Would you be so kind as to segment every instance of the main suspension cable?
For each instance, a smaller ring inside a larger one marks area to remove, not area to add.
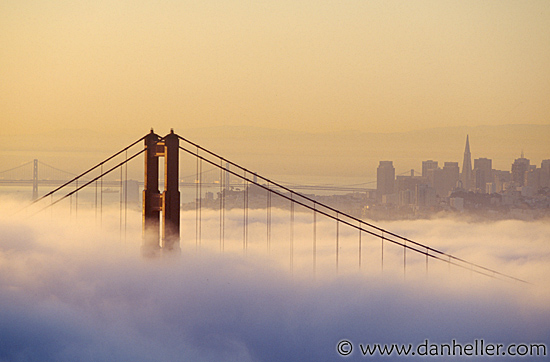
[[[449,254],[440,250],[428,246],[405,237],[359,219],[325,204],[317,203],[317,204],[334,213],[354,221],[359,222],[371,228],[399,239],[413,244],[419,247],[448,258],[454,260],[456,265],[461,265],[457,263],[467,264],[490,273],[498,274],[502,276],[525,282],[525,281],[515,278],[480,265]],[[209,150],[202,147],[201,146],[178,135],[179,139],[223,161],[240,169],[249,173],[253,174],[255,173]],[[316,203],[316,201],[302,194],[297,193],[291,189],[262,176],[258,174],[257,177],[271,184],[276,187],[295,195],[297,195],[310,202]],[[346,222],[344,223],[357,229],[357,226]],[[405,246],[400,242],[396,243],[400,245],[412,249],[409,245]],[[283,194],[271,189],[271,191],[276,193],[284,197]],[[256,182],[250,181],[258,186],[263,187],[263,186]],[[380,235],[371,232],[370,234],[380,237]],[[430,253],[430,257],[434,257],[436,256]],[[362,230],[369,233],[367,230],[363,229]],[[238,175],[236,176],[242,178],[242,176]],[[341,218],[340,222],[344,222]],[[181,145],[180,148],[184,149]]]
[[[92,183],[120,167],[126,163],[130,161],[145,151],[147,149],[142,149],[132,156],[126,160],[119,163],[103,173],[67,194],[54,202],[53,202],[36,212],[35,214],[40,212],[50,207],[71,196],[75,193],[86,187]]]
[[[143,140],[146,136],[145,135],[128,146],[99,163],[86,171],[74,177],[74,178],[39,198],[33,201],[29,206],[34,204],[51,195],[68,185],[101,166],[115,157],[124,152],[135,145]],[[96,177],[94,181],[98,179],[100,177]]]
[[[468,269],[464,264],[476,268],[475,273],[495,278],[496,275],[524,283],[530,284],[529,282],[465,260],[432,248],[404,237],[398,235],[355,218],[323,204],[313,200],[304,195],[298,194],[275,183],[274,183],[258,174],[257,177],[272,183],[276,186],[284,189],[303,198],[334,212],[338,215],[337,217],[327,212],[315,208],[310,205],[279,192],[245,177],[231,170],[226,169],[226,172],[254,184],[259,187],[276,194],[290,201],[328,217],[353,228],[358,229],[370,235],[380,238],[383,246],[383,241],[388,241],[392,243],[432,258],[438,260],[443,261],[449,264],[463,268]],[[253,173],[213,153],[179,136],[182,140],[234,166],[251,174]],[[364,224],[382,232],[382,236],[372,231],[365,229],[339,217],[341,215],[345,216],[353,220],[360,221]],[[179,145],[180,149],[194,156],[199,158],[215,167],[220,167],[216,163],[185,148]],[[386,237],[384,233],[402,240],[411,242],[414,246],[409,245],[393,239]],[[429,254],[430,251],[440,254],[441,255]],[[417,247],[428,250],[426,251],[422,250]]]

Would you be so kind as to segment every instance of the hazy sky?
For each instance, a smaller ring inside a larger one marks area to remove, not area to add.
[[[363,131],[389,132],[443,126],[523,123],[550,124],[550,1],[371,1],[367,0],[329,1],[177,1],[170,0],[102,1],[57,1],[3,0],[0,4],[0,118],[4,135],[56,129],[102,127],[140,136],[152,126],[163,129],[227,125],[253,125],[282,129],[320,131],[355,129]]]

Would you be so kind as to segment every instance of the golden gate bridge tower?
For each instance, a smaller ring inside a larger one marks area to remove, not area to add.
[[[154,256],[161,249],[169,251],[179,250],[180,232],[180,213],[179,170],[179,139],[172,129],[170,133],[161,140],[152,130],[145,138],[145,171],[143,197],[143,236],[142,253],[146,256]],[[159,157],[164,157],[164,180],[165,190],[161,193],[159,189]],[[160,217],[162,211],[162,233],[161,228]]]

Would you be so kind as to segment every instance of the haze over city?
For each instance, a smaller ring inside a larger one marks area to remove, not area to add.
[[[0,2],[0,312],[0,361],[260,361],[419,360],[422,356],[363,356],[364,344],[478,343],[520,347],[530,361],[544,360],[550,352],[549,224],[550,94],[550,4],[546,1],[426,1],[170,1],[61,1],[7,0]],[[136,145],[51,196],[47,193],[137,140]],[[125,164],[76,193],[76,189],[118,163]],[[178,159],[169,150],[164,134],[179,142]],[[509,348],[490,359],[504,362],[514,358]],[[159,168],[158,189],[143,174]],[[223,159],[187,143],[186,139],[198,144]],[[143,154],[145,135],[154,138]],[[432,355],[436,361],[453,357]],[[305,185],[326,189],[297,189]]]

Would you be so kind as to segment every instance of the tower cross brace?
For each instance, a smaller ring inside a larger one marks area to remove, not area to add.
[[[172,131],[162,139],[152,131],[145,138],[145,157],[143,201],[143,234],[142,253],[146,256],[155,256],[161,249],[168,251],[179,250],[180,232],[180,203],[179,180],[179,140],[177,135]],[[159,192],[159,157],[164,157],[165,188],[163,192]],[[162,225],[159,219],[162,211]]]

